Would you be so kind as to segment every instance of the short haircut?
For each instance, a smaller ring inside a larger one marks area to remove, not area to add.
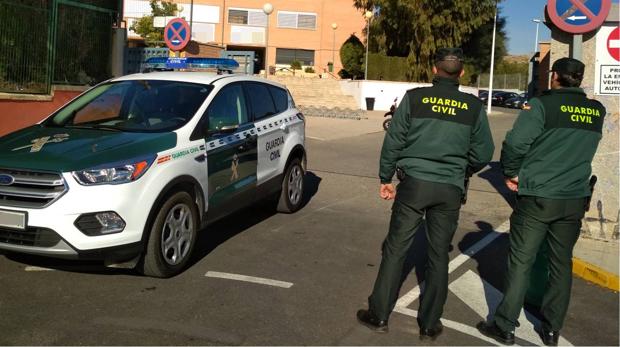
[[[455,59],[444,59],[446,60],[436,61],[435,65],[438,71],[442,72],[449,76],[449,77],[456,78],[460,77],[460,74],[463,69],[463,64],[461,60]]]
[[[578,87],[581,85],[583,78],[583,74],[579,73],[569,73],[555,72],[557,75],[557,79],[560,85],[560,86],[569,88]]]

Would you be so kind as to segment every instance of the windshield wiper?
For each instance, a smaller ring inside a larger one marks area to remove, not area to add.
[[[68,125],[64,126],[67,128],[82,129],[92,129],[109,131],[116,132],[123,132],[123,130],[119,128],[111,126],[99,125],[94,124],[92,125]]]

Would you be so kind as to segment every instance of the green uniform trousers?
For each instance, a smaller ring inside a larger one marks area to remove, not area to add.
[[[572,251],[580,233],[581,221],[584,215],[586,198],[574,199],[552,199],[529,196],[518,196],[515,209],[510,219],[510,248],[504,285],[504,297],[497,309],[495,316],[495,324],[504,331],[514,331],[521,310],[524,302],[524,297],[530,283],[530,273],[538,252],[543,242],[547,243],[549,278],[545,288],[541,308],[541,312],[543,316],[543,329],[554,331],[559,331],[562,327],[569,303],[572,283]]]
[[[459,187],[450,184],[436,183],[408,177],[398,185],[388,233],[382,247],[382,260],[372,294],[369,298],[369,308],[379,319],[387,320],[396,303],[403,272],[403,266],[415,234],[426,214],[426,235],[428,242],[428,258],[425,276],[425,284],[418,314],[418,323],[421,328],[434,328],[443,313],[443,307],[447,297],[449,249],[458,221],[462,191]]]

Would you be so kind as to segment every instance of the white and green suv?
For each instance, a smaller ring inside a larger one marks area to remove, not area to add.
[[[285,87],[269,80],[240,75],[221,75],[202,72],[154,72],[127,76],[105,82],[89,90],[40,123],[0,138],[0,250],[56,257],[105,260],[109,264],[137,260],[137,269],[148,276],[167,277],[180,273],[187,264],[196,243],[198,230],[209,232],[209,223],[262,199],[271,199],[279,211],[289,213],[297,211],[302,205],[306,156],[305,147],[305,121]]]

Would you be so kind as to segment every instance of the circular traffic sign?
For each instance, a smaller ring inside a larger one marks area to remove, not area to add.
[[[546,8],[550,19],[558,28],[566,32],[574,34],[583,34],[594,30],[600,27],[606,20],[611,7],[611,0],[595,0],[591,1],[577,0],[549,0]]]
[[[620,27],[616,27],[610,34],[607,40],[607,50],[608,50],[610,54],[615,60],[620,61]]]
[[[164,30],[164,40],[169,49],[173,51],[181,51],[189,42],[191,37],[190,33],[190,29],[188,23],[182,18],[174,18],[167,24]]]

